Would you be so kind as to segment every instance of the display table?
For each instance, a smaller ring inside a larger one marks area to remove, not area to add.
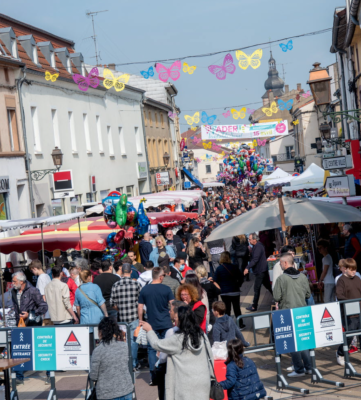
[[[0,371],[4,371],[4,378],[5,394],[5,398],[6,400],[10,400],[10,390],[9,373],[9,369],[10,369],[16,366],[24,363],[30,361],[30,359],[29,358],[25,358],[23,359],[1,359],[0,362]]]
[[[216,378],[218,382],[222,381],[226,379],[226,369],[225,360],[217,360],[215,361],[214,362],[214,366]],[[228,390],[224,390],[224,400],[228,400],[227,391]]]

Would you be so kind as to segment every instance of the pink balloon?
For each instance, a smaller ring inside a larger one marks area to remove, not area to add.
[[[114,221],[109,220],[108,219],[107,224],[110,229],[115,229],[117,225],[118,224]]]

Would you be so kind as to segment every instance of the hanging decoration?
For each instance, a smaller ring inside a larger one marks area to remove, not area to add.
[[[241,69],[245,70],[250,66],[254,69],[256,69],[260,67],[261,63],[261,59],[263,54],[263,50],[261,49],[257,49],[252,55],[248,55],[243,52],[244,51],[237,50],[235,54],[236,54],[236,58],[239,60],[239,64],[238,64]]]
[[[174,118],[178,115],[177,114],[170,111],[169,110],[168,115],[170,118]]]
[[[293,103],[293,99],[291,99],[286,102],[284,102],[281,98],[280,100],[279,98],[278,103],[279,110],[284,111],[282,110],[288,109],[286,110],[291,110]]]
[[[158,74],[159,79],[164,82],[167,82],[170,77],[174,82],[180,78],[180,71],[182,66],[181,61],[177,60],[172,64],[170,68],[168,68],[163,65],[159,63],[156,64],[156,70]]]
[[[225,118],[228,118],[231,114],[230,110],[229,109],[226,113],[222,113]]]
[[[104,69],[103,74],[104,79],[103,84],[105,88],[109,90],[113,87],[118,92],[124,90],[125,86],[128,82],[130,78],[130,74],[123,74],[118,77],[115,77],[111,70],[107,69]]]
[[[202,141],[200,140],[202,139],[198,138],[195,137],[193,141],[194,144],[196,145]]]
[[[262,108],[262,110],[268,117],[272,116],[272,114],[276,114],[278,111],[277,105],[275,101],[273,102],[272,102],[270,107],[268,108]]]
[[[52,74],[48,71],[45,71],[45,78],[48,82],[50,80],[51,82],[55,82],[59,76],[59,73]]]
[[[199,113],[200,112],[196,112],[193,116],[185,115],[184,117],[187,123],[187,124],[192,125],[194,124],[192,123],[198,124],[200,120]]]
[[[83,91],[87,91],[89,87],[90,86],[94,88],[98,87],[99,83],[99,72],[97,67],[93,67],[95,68],[92,68],[87,77],[84,76],[79,74],[75,74],[72,76],[75,83],[78,84],[78,88]]]
[[[191,130],[195,131],[199,128],[196,126],[193,127],[192,125]]]
[[[217,79],[222,80],[226,79],[226,74],[232,74],[235,72],[236,68],[234,64],[233,63],[233,58],[232,56],[229,52],[225,57],[222,66],[212,65],[208,67],[209,71],[216,76]]]
[[[252,114],[257,110],[253,109],[247,108],[247,112],[248,114]]]
[[[310,96],[311,96],[310,90],[307,91],[307,92],[300,94],[305,98],[306,98]]]
[[[246,107],[244,107],[239,110],[241,111],[237,111],[237,110],[233,108],[230,110],[232,114],[233,118],[237,120],[238,118],[242,119],[245,118],[246,114]]]
[[[280,43],[279,45],[283,52],[287,52],[288,50],[292,50],[293,48],[293,41],[291,40],[289,40],[287,44]]]
[[[205,149],[211,149],[212,147],[212,142],[207,142],[209,143],[203,143],[204,150]]]
[[[295,125],[298,125],[299,124],[299,120],[297,119],[292,122],[294,126]]]
[[[183,65],[183,72],[192,75],[195,71],[197,67],[195,66],[189,66],[188,63],[184,62]]]
[[[148,69],[148,71],[140,71],[141,75],[146,79],[150,79],[149,78],[154,76],[154,70],[153,66],[150,66]]]
[[[266,139],[262,140],[258,138],[257,139],[257,145],[260,146],[265,146],[267,142],[267,141]]]
[[[202,123],[209,125],[212,125],[216,119],[218,117],[215,115],[208,116],[206,112],[204,111],[202,111],[201,118]]]
[[[220,151],[221,150],[221,146],[218,145],[214,143],[212,145],[212,149],[215,151]]]
[[[184,139],[183,137],[180,143],[180,151],[183,151],[186,145],[185,137]]]

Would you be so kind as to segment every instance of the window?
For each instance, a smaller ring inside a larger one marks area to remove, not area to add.
[[[211,165],[206,165],[206,172],[207,174],[211,173]]]
[[[41,147],[40,136],[39,125],[38,116],[37,107],[31,107],[31,114],[33,129],[34,150],[35,152],[40,153],[41,153]]]
[[[73,153],[78,151],[77,150],[76,139],[74,121],[73,112],[69,111],[68,113],[69,125],[71,142],[72,150]]]
[[[9,132],[11,148],[11,151],[20,151],[19,139],[17,125],[16,116],[16,112],[12,109],[8,109],[7,112],[8,116]]]
[[[117,187],[116,190],[117,191],[122,194],[123,194],[123,188],[121,187]]]
[[[152,127],[153,125],[152,116],[151,115],[151,111],[149,111],[148,114],[149,125]]]
[[[96,126],[98,142],[99,151],[100,153],[104,153],[102,138],[101,127],[100,117],[97,114],[96,119]]]
[[[223,172],[223,164],[221,164],[223,163],[219,164],[219,172]]]
[[[102,200],[107,197],[110,191],[109,189],[105,190],[101,190],[100,193],[101,200]]]
[[[37,48],[36,46],[32,46],[33,56],[33,62],[36,64],[40,63],[38,61],[38,57]]]
[[[153,139],[152,144],[152,150],[153,162],[153,166],[156,167],[160,165],[158,161],[156,145],[156,141],[157,140]]]
[[[86,202],[88,203],[93,202],[93,193],[89,192],[87,193],[86,194]],[[94,197],[95,199],[95,195],[94,193]]]
[[[162,112],[160,115],[161,123],[161,127],[164,128],[164,117]]]
[[[7,193],[0,193],[0,220],[6,220],[10,219],[10,217],[8,211],[7,197]]]
[[[6,83],[7,82],[9,82],[9,72],[8,68],[4,68],[4,74]]]
[[[55,146],[59,148],[61,147],[60,144],[60,138],[58,120],[57,115],[57,111],[56,109],[52,109],[51,112],[52,120],[53,134]]]
[[[155,115],[155,126],[158,127],[158,116],[156,112]]]
[[[81,206],[81,195],[76,195],[75,197],[71,197],[70,199],[71,209],[71,213],[73,213],[77,212],[77,208]]]
[[[14,58],[18,58],[17,46],[16,39],[12,39],[11,41],[11,45],[12,49],[11,48],[12,55]]]
[[[89,130],[88,117],[86,113],[84,113],[83,116],[83,122],[85,138],[85,142],[87,153],[91,153],[91,149],[90,134]]]
[[[286,155],[287,159],[293,159],[291,152],[293,150],[293,146],[287,146],[285,147],[286,151]]]
[[[54,69],[56,66],[55,59],[55,55],[54,51],[51,51],[50,57],[51,61],[51,65]]]
[[[136,146],[137,154],[142,154],[141,142],[140,137],[139,128],[137,127],[133,128],[135,129],[135,136]]]
[[[147,140],[147,144],[149,160],[150,167],[153,167],[154,166],[153,155],[152,147],[152,143],[151,139],[148,138]]]
[[[107,126],[107,134],[109,150],[109,155],[112,157],[114,157],[114,150],[112,137],[111,128],[110,126]]]
[[[128,197],[132,197],[133,195],[133,186],[127,186],[126,189],[126,193]]]
[[[70,74],[72,74],[72,67],[70,57],[67,57],[67,69]]]
[[[62,199],[52,199],[51,202],[53,212],[53,216],[62,215],[63,215],[63,212]]]
[[[277,156],[272,156],[272,159],[274,164],[277,163]]]
[[[118,130],[119,135],[120,149],[121,155],[126,155],[125,143],[124,136],[123,128],[121,127],[119,127]]]
[[[143,110],[144,120],[144,124],[147,125],[147,117],[146,112],[147,111]]]

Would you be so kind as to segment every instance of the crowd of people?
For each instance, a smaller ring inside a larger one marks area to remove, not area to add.
[[[280,248],[280,260],[274,267],[272,284],[269,277],[267,258],[275,251],[275,245],[268,232],[259,232],[206,242],[213,229],[244,213],[250,212],[261,204],[274,200],[276,195],[258,188],[246,190],[228,187],[207,195],[208,212],[176,229],[162,229],[157,235],[145,234],[137,245],[122,259],[115,262],[94,260],[90,262],[79,256],[70,262],[61,256],[50,270],[44,271],[41,260],[33,260],[28,268],[37,279],[35,288],[23,272],[16,272],[12,278],[11,302],[14,308],[16,323],[52,325],[65,324],[99,324],[100,345],[95,348],[92,356],[90,376],[96,382],[97,398],[105,400],[129,400],[134,387],[127,366],[128,350],[124,342],[124,333],[118,328],[117,321],[129,324],[133,368],[135,372],[146,366],[138,361],[143,342],[138,339],[146,334],[147,346],[147,361],[150,373],[150,386],[158,386],[159,400],[180,400],[188,398],[208,399],[213,368],[212,344],[227,341],[227,377],[220,384],[228,393],[230,399],[241,399],[247,392],[247,400],[255,400],[266,395],[253,361],[242,354],[249,345],[241,332],[246,326],[242,323],[238,326],[234,319],[241,315],[241,286],[252,277],[254,293],[252,303],[245,310],[256,313],[259,307],[260,293],[262,285],[271,294],[275,308],[286,309],[314,304],[310,283],[294,261],[295,247],[287,245]],[[361,298],[361,279],[356,274],[356,260],[361,253],[361,247],[351,225],[345,225],[345,253],[348,257],[339,261],[340,275],[335,278],[334,263],[329,253],[330,243],[324,239],[318,240],[317,247],[322,257],[322,273],[319,280],[319,288],[324,288],[324,302],[335,301],[335,294],[339,300]],[[290,378],[313,372],[308,350],[291,354],[293,365],[288,368]],[[337,352],[337,362],[342,365],[344,350],[341,345]],[[359,318],[352,318],[349,323],[357,330]],[[23,374],[17,373],[18,384],[23,382]]]

